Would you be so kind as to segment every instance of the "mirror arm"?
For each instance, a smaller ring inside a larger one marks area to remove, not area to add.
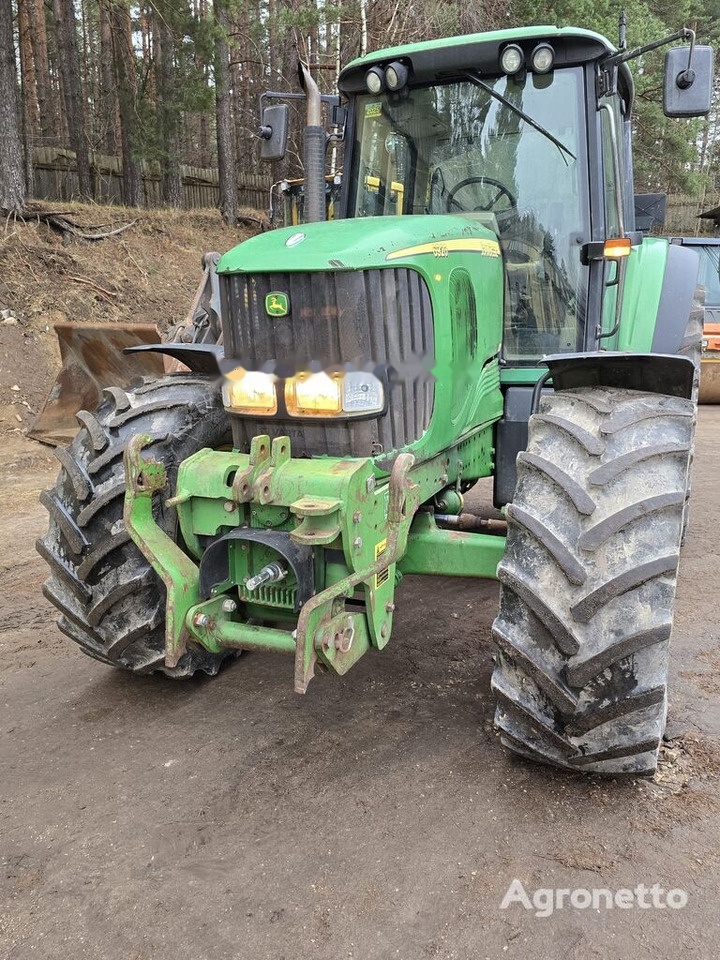
[[[695,32],[691,30],[686,31],[690,34],[690,44],[688,61],[688,65],[685,71],[678,74],[676,81],[677,86],[683,89],[687,89],[692,85],[695,80],[695,73],[692,69],[692,62],[695,44]]]
[[[297,92],[284,92],[266,91],[259,94],[259,107],[260,115],[262,115],[263,106],[265,100],[306,100],[306,94]],[[340,104],[340,97],[336,94],[321,94],[320,99],[330,107],[333,107]]]
[[[695,41],[695,31],[684,27],[675,33],[658,40],[629,51],[623,51],[613,55],[603,62],[603,68],[613,67],[638,57],[645,53],[681,39],[689,39],[691,43],[688,67],[687,73],[690,69]]]

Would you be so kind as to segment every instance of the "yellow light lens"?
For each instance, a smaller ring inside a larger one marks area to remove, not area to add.
[[[612,259],[628,256],[631,251],[631,240],[628,238],[617,238],[615,239],[607,239],[604,244],[604,250],[603,255],[605,258]]]
[[[272,415],[276,414],[278,408],[275,378],[271,375],[255,371],[246,371],[242,368],[238,368],[226,376],[226,381],[222,389],[223,403],[226,408],[234,412]]]
[[[288,412],[295,415],[309,415],[330,416],[339,414],[342,410],[342,374],[312,373],[303,372],[285,382],[285,399]]]

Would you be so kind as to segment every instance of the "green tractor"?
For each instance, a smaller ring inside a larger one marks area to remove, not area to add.
[[[218,266],[222,332],[218,343],[177,343],[140,347],[178,358],[190,371],[108,390],[97,412],[79,412],[80,432],[58,455],[62,465],[56,487],[42,495],[51,523],[37,546],[52,571],[44,593],[60,611],[59,628],[97,660],[141,674],[159,670],[172,678],[216,672],[225,658],[258,648],[292,655],[295,690],[304,694],[316,670],[345,674],[366,652],[387,646],[405,573],[498,578],[502,597],[494,625],[496,722],[502,742],[518,753],[562,768],[611,774],[653,772],[666,717],[668,655],[680,545],[687,508],[702,311],[695,298],[698,262],[692,250],[634,232],[630,130],[633,86],[627,62],[637,54],[583,29],[532,27],[403,46],[365,56],[343,69],[332,135],[320,125],[317,88],[305,71],[310,120],[305,134],[305,224],[255,236],[223,256]],[[666,53],[664,102],[667,115],[696,116],[709,111],[713,53],[684,30],[651,46],[687,37],[693,42]],[[345,139],[342,191],[332,222],[325,222],[325,151],[330,137]],[[503,518],[465,514],[462,496],[477,480],[494,477],[494,504]],[[264,110],[264,154],[282,155],[286,114],[278,105]]]

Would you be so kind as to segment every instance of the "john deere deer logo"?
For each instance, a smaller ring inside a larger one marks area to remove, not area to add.
[[[287,316],[290,308],[289,303],[289,298],[287,294],[280,292],[271,292],[266,295],[265,300],[265,305],[266,313],[272,317],[280,317]]]

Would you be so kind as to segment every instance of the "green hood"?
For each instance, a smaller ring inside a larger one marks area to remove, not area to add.
[[[232,249],[222,257],[218,266],[218,273],[253,273],[361,270],[380,266],[399,266],[418,253],[431,253],[438,257],[446,257],[448,241],[456,249],[464,243],[476,250],[481,246],[488,256],[500,256],[495,234],[482,223],[478,215],[464,215],[375,217],[314,223],[276,230],[253,237]],[[427,249],[417,250],[424,245]]]

